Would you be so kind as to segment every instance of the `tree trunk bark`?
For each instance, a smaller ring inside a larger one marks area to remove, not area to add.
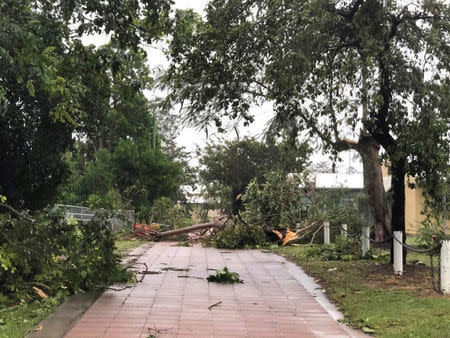
[[[173,236],[181,234],[188,233],[200,230],[212,228],[220,228],[224,226],[228,219],[223,217],[219,219],[212,222],[203,223],[190,226],[178,229],[163,232],[159,232],[155,230],[151,230],[135,229],[135,236],[147,239],[156,241],[162,238]]]
[[[192,232],[204,229],[213,228],[219,228],[223,226],[225,222],[221,221],[214,221],[212,222],[204,223],[177,229],[158,233],[158,237],[161,238],[168,237],[176,235],[181,234]]]
[[[104,147],[104,141],[103,136],[100,136],[98,141],[99,143],[98,145],[99,149],[103,149]]]
[[[384,187],[379,152],[380,147],[371,134],[367,133],[361,132],[358,144],[358,151],[361,157],[363,164],[364,187],[369,198],[369,204],[374,220],[374,231],[376,240],[383,240],[387,234],[391,232],[390,225],[390,210],[388,204]]]

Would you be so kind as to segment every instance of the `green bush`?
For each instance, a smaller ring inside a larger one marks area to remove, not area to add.
[[[127,277],[118,263],[118,257],[114,253],[114,236],[111,232],[107,214],[98,215],[91,222],[80,224],[72,220],[66,221],[60,212],[48,210],[34,214],[34,221],[24,217],[13,217],[8,214],[0,214],[0,293],[11,298],[33,297],[32,286],[41,286],[45,292],[54,294],[59,290],[64,289],[70,292],[84,291],[103,288],[119,276]]]
[[[389,253],[373,248],[362,258],[361,241],[361,237],[359,236],[347,238],[341,236],[337,236],[332,244],[327,245],[319,244],[321,245],[314,244],[306,249],[305,254],[308,257],[318,257],[324,260],[333,261],[346,261],[364,259],[368,259],[380,261],[386,261],[389,257]]]
[[[442,220],[438,219],[434,219],[427,217],[420,223],[419,228],[419,243],[422,247],[427,248],[431,248],[436,246],[440,242],[445,239],[450,239],[450,235],[446,235],[443,229],[443,225]]]
[[[347,238],[338,236],[332,244],[328,245],[316,245],[309,247],[306,251],[306,256],[311,257],[320,257],[325,260],[331,260],[329,261],[340,260],[346,260],[361,259],[361,240],[359,237],[351,238]]]
[[[161,230],[167,230],[181,228],[192,225],[192,221],[189,210],[183,205],[178,203],[174,203],[170,198],[164,197],[155,200],[150,210],[150,214],[151,222],[162,224],[165,227]]]
[[[242,248],[256,247],[263,246],[268,244],[267,239],[264,233],[262,226],[254,225],[247,225],[242,223],[238,223],[233,225],[227,225],[224,229],[217,232],[215,236],[207,240],[207,244],[219,248],[237,249]]]

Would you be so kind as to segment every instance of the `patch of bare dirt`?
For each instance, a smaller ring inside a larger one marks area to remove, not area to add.
[[[367,266],[367,275],[366,284],[373,287],[384,288],[391,290],[404,290],[412,292],[419,296],[429,296],[438,295],[438,293],[432,289],[431,269],[424,265],[406,265],[402,276],[397,275],[393,275],[392,265],[388,264],[380,264],[378,265],[371,265]],[[435,279],[437,285],[438,281],[437,270],[435,268]]]

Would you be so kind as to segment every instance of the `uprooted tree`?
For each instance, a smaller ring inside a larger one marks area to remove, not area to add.
[[[362,0],[342,1],[292,0],[279,2],[270,0],[232,1],[213,0],[206,6],[204,19],[191,11],[179,11],[169,50],[171,62],[165,81],[172,90],[169,100],[173,102],[190,102],[182,106],[193,123],[203,125],[213,122],[220,128],[224,118],[242,118],[247,124],[255,120],[249,110],[252,105],[267,101],[273,101],[275,113],[273,128],[288,130],[294,134],[304,131],[321,139],[326,150],[335,155],[344,150],[357,149],[362,156],[366,186],[376,220],[377,237],[384,235],[388,229],[386,199],[382,184],[379,155],[380,146],[390,163],[393,190],[391,224],[392,230],[405,231],[405,174],[437,185],[447,168],[450,153],[448,144],[450,88],[448,73],[450,69],[450,48],[449,44],[450,8],[448,3],[436,0],[416,1],[403,5],[396,1]]]

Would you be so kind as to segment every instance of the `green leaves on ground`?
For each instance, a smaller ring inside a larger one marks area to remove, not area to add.
[[[243,280],[241,280],[238,273],[234,272],[230,272],[227,267],[222,268],[224,269],[218,270],[217,270],[215,275],[209,275],[207,279],[209,283],[210,282],[214,282],[226,284],[241,283],[243,283]]]

